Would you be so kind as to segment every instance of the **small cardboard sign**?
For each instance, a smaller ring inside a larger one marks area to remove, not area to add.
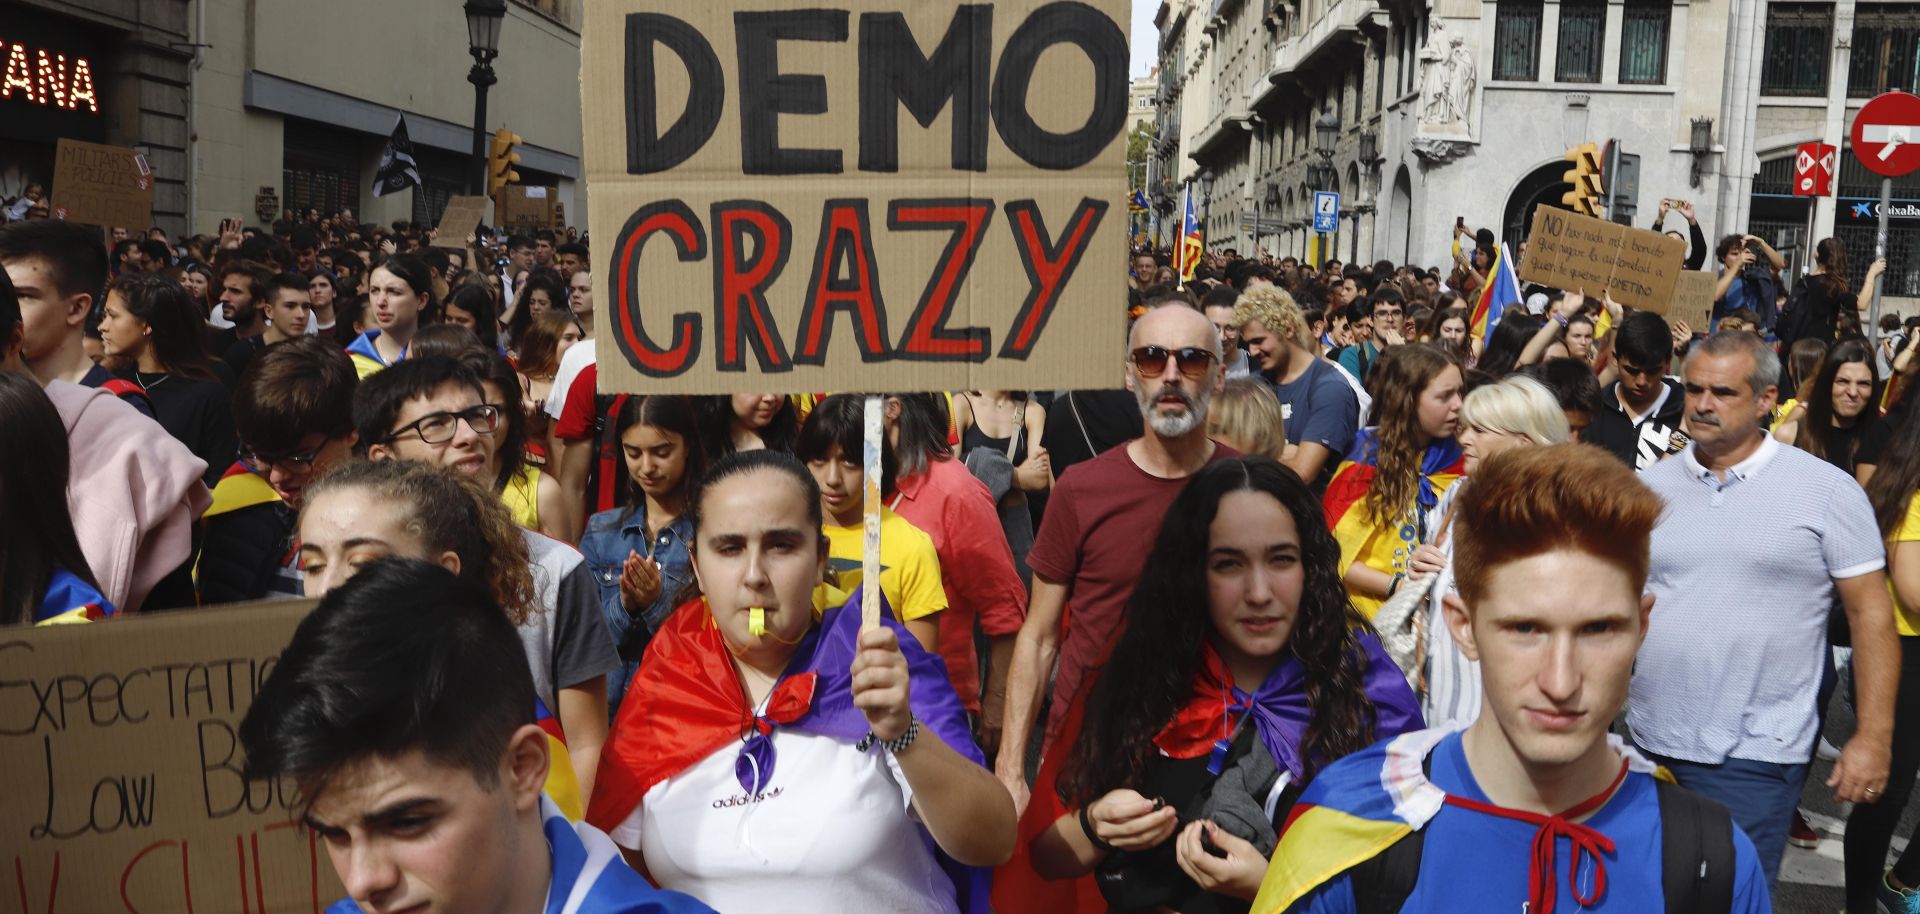
[[[53,185],[50,196],[54,211],[63,213],[66,220],[109,227],[125,228],[136,234],[152,224],[153,177],[142,156],[133,149],[61,138],[57,141]]]
[[[1536,210],[1519,279],[1597,297],[1605,290],[1619,303],[1637,309],[1666,313],[1686,257],[1686,243],[1657,232],[1637,229],[1543,205]]]
[[[1698,271],[1682,271],[1679,275],[1672,294],[1670,306],[1666,310],[1652,309],[1666,317],[1670,323],[1685,322],[1690,329],[1698,333],[1706,333],[1710,325],[1717,279],[1714,274]]]
[[[1123,371],[1127,299],[1118,260],[1127,248],[1125,137],[1129,90],[1126,0],[1003,0],[958,4],[884,0],[729,0],[593,0],[582,27],[583,158],[597,265],[596,296],[611,319],[597,339],[602,390],[697,394],[764,392],[1113,388]]]
[[[295,826],[292,784],[242,779],[237,727],[312,601],[279,601],[120,619],[91,624],[0,631],[0,780],[0,870],[8,874],[7,898],[29,898],[32,911],[79,912],[138,911],[153,914],[242,914],[246,912],[317,912],[345,893],[313,834]]]
[[[451,198],[436,229],[433,246],[457,249],[464,249],[466,236],[475,232],[476,228],[486,219],[490,203],[487,197],[455,195]]]
[[[496,216],[499,225],[512,228],[542,228],[551,226],[557,192],[556,188],[509,185],[501,189],[498,200]]]

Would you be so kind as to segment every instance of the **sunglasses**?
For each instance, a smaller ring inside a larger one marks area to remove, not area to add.
[[[1176,360],[1177,370],[1190,381],[1204,378],[1217,358],[1211,350],[1197,347],[1187,347],[1174,350],[1158,346],[1144,346],[1133,349],[1129,354],[1130,361],[1146,376],[1158,376],[1163,373],[1170,358]]]

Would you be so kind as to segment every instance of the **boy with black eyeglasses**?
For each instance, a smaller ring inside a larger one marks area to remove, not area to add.
[[[500,423],[499,408],[487,405],[480,379],[455,359],[441,355],[408,360],[367,378],[354,398],[354,423],[360,437],[355,451],[377,461],[391,459],[411,460],[450,468],[464,475],[489,472],[497,443],[494,433]]]
[[[194,581],[202,605],[271,598],[299,598],[303,592],[297,552],[292,539],[305,485],[352,454],[356,440],[351,411],[358,380],[351,361],[337,345],[303,336],[275,345],[254,357],[236,386],[233,402],[235,428],[242,447],[240,459],[213,488],[213,503],[205,515],[205,538]]]

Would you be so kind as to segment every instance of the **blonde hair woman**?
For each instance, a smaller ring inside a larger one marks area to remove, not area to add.
[[[1480,712],[1482,693],[1477,663],[1468,659],[1453,641],[1442,614],[1442,599],[1455,591],[1451,537],[1452,509],[1461,492],[1468,488],[1477,466],[1491,455],[1515,448],[1568,442],[1571,436],[1570,425],[1554,394],[1540,382],[1518,375],[1472,390],[1461,407],[1457,437],[1463,451],[1465,478],[1449,489],[1431,511],[1425,529],[1437,531],[1433,543],[1416,545],[1409,563],[1410,580],[1417,582],[1435,574],[1423,609],[1412,617],[1420,646],[1412,669],[1424,716],[1430,727],[1475,720]]]
[[[1282,408],[1270,384],[1262,379],[1243,377],[1227,381],[1221,393],[1215,396],[1208,415],[1208,436],[1226,444],[1247,455],[1267,456],[1277,460],[1283,459],[1287,449]]]

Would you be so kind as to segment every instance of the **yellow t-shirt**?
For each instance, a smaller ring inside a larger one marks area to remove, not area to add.
[[[1776,431],[1799,404],[1797,398],[1789,398],[1778,405],[1768,428],[1769,432]]]
[[[882,594],[902,622],[920,619],[945,610],[947,606],[939,562],[932,540],[925,532],[883,506],[881,530],[882,573],[881,578]],[[845,600],[846,596],[861,583],[863,532],[861,525],[837,526],[830,523],[824,527],[830,542],[829,567],[837,579],[837,585],[823,585],[815,591],[816,614]]]
[[[541,470],[530,465],[524,465],[520,471],[501,492],[501,497],[516,524],[528,530],[539,532],[540,528],[539,502],[538,495]]]
[[[1889,541],[1889,551],[1890,557],[1894,546],[1900,543],[1920,541],[1920,494],[1916,494],[1910,502],[1905,516]],[[1920,636],[1920,609],[1905,606],[1894,589],[1892,577],[1889,573],[1888,586],[1895,605],[1897,633],[1901,636]]]

